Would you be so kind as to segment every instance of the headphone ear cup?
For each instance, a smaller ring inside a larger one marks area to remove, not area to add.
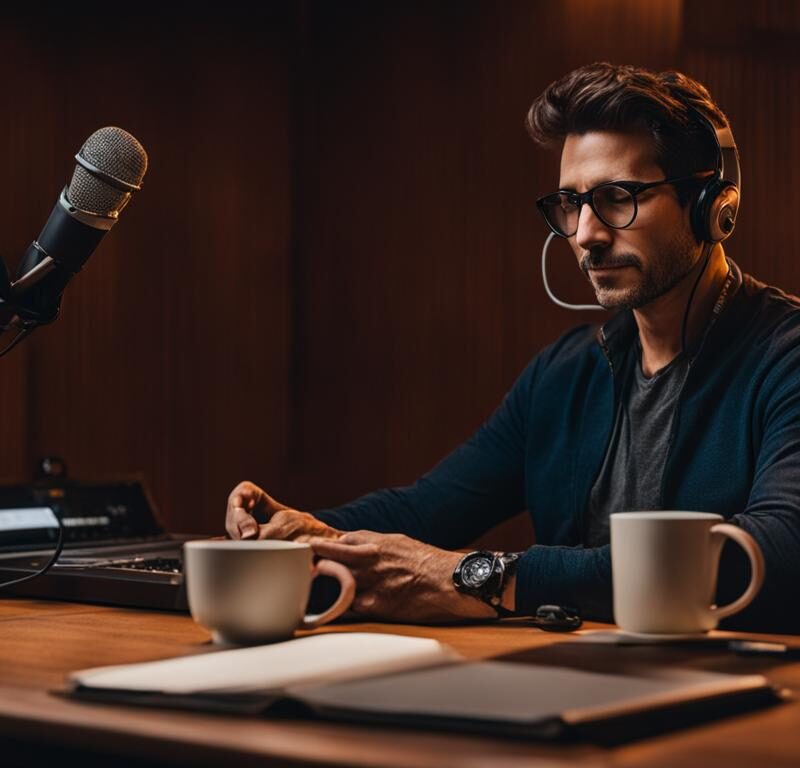
[[[739,189],[729,181],[719,193],[710,213],[709,221],[711,226],[710,233],[714,242],[720,242],[732,234],[735,224],[739,203]]]
[[[690,219],[693,232],[698,242],[716,243],[722,241],[730,235],[734,228],[739,196],[738,190],[733,183],[720,179],[713,179],[705,184],[701,189],[693,206]]]
[[[701,243],[706,242],[714,242],[711,238],[710,214],[716,198],[721,190],[721,181],[718,179],[713,179],[705,184],[700,190],[692,208],[691,217],[691,226],[697,241]]]

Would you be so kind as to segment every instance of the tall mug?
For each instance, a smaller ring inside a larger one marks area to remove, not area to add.
[[[719,514],[684,511],[641,511],[611,514],[610,520],[614,607],[615,621],[622,630],[639,634],[684,634],[703,633],[715,628],[721,619],[739,612],[752,602],[762,585],[764,576],[763,556],[757,542],[742,529],[724,522]],[[745,592],[734,602],[722,607],[714,605],[720,556],[726,536],[732,538],[748,555],[752,570],[751,580]]]

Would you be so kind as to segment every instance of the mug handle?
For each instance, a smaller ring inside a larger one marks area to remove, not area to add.
[[[759,591],[763,583],[765,571],[763,555],[759,546],[750,534],[738,527],[727,523],[720,523],[711,527],[710,532],[725,535],[731,538],[744,549],[749,558],[752,572],[750,582],[746,590],[739,598],[724,607],[711,606],[711,614],[719,620],[732,615],[740,611],[750,604]]]
[[[305,630],[314,629],[337,618],[349,608],[353,601],[356,591],[356,585],[354,577],[348,568],[340,563],[331,560],[321,559],[312,568],[312,580],[321,574],[338,579],[341,588],[339,596],[332,606],[320,614],[305,615],[299,628]]]

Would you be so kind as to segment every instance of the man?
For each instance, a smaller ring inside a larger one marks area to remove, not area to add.
[[[251,483],[238,484],[229,497],[226,526],[229,536],[309,540],[317,553],[350,566],[360,589],[353,609],[367,615],[402,621],[429,622],[532,613],[544,602],[576,606],[586,618],[612,619],[608,515],[625,509],[688,509],[719,513],[757,539],[766,560],[766,583],[752,605],[733,620],[754,629],[791,631],[800,628],[795,592],[800,581],[800,302],[743,274],[725,255],[721,242],[733,229],[739,192],[716,177],[722,151],[714,131],[728,123],[703,86],[679,73],[654,73],[631,67],[597,64],[581,68],[550,85],[531,107],[527,125],[536,142],[562,146],[559,191],[538,201],[551,229],[568,240],[601,305],[619,312],[600,329],[580,325],[534,358],[489,420],[466,442],[412,486],[375,492],[336,509],[309,514],[281,505]],[[538,543],[524,552],[486,559],[453,551],[524,508],[532,517]],[[745,556],[734,546],[724,548],[717,600],[727,602],[742,592],[750,576]]]

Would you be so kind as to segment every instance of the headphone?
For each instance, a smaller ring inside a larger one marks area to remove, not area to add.
[[[734,229],[741,196],[740,188],[741,180],[741,173],[738,150],[729,124],[722,128],[716,128],[707,117],[691,106],[689,110],[695,120],[713,136],[717,151],[717,167],[713,175],[701,188],[690,212],[691,227],[698,242],[715,244],[724,240],[731,235]]]

